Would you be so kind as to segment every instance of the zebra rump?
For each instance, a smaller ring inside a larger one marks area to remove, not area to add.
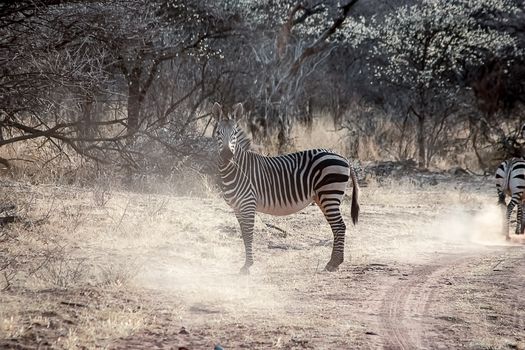
[[[517,217],[516,234],[523,234],[525,227],[523,223],[523,199],[524,201],[523,193],[525,189],[525,160],[521,158],[512,158],[501,163],[497,169],[495,176],[496,188],[498,195],[498,204],[504,208],[506,207],[505,221],[503,227],[503,232],[508,240],[509,238],[509,225],[512,212],[515,206],[517,206]],[[509,204],[507,206],[505,199],[506,195],[510,195],[511,197]]]

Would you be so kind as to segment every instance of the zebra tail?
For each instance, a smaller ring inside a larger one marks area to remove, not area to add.
[[[353,189],[352,193],[351,214],[352,221],[355,226],[356,223],[357,225],[360,208],[358,202],[359,188],[357,180],[357,177],[354,169],[351,165],[350,168],[350,174],[352,181]]]

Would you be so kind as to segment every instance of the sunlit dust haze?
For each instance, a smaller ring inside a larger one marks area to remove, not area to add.
[[[501,208],[496,205],[485,205],[480,209],[474,210],[463,207],[455,207],[437,221],[434,226],[435,234],[441,236],[444,240],[455,241],[470,243],[474,245],[503,245],[508,244],[502,231],[503,217]]]

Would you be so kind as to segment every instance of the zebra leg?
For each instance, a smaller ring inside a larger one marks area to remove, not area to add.
[[[498,189],[497,191],[498,193],[498,204],[502,206],[505,206],[505,193],[502,191]]]
[[[516,225],[515,234],[518,235],[522,232],[522,228],[523,224],[522,220],[523,214],[522,209],[523,211],[523,206],[520,200],[520,203],[517,204],[517,214]]]
[[[510,238],[509,233],[509,225],[512,213],[513,210],[516,205],[516,204],[521,202],[520,195],[518,194],[513,194],[511,199],[507,207],[506,218],[504,228],[504,233],[507,240],[511,239]]]
[[[241,268],[240,273],[243,274],[249,274],[249,269],[253,264],[253,252],[252,248],[253,238],[254,222],[255,214],[255,210],[246,210],[235,213],[240,226],[245,248],[245,254],[246,254],[244,266]]]
[[[325,268],[326,271],[335,271],[344,260],[344,250],[346,226],[340,212],[340,200],[336,199],[327,199],[329,200],[316,201],[326,218],[332,230],[334,238],[331,257]]]
[[[344,252],[345,236],[346,226],[341,216],[338,221],[329,223],[331,227],[334,237],[333,247],[330,260],[327,264],[325,268],[328,271],[335,271],[338,267],[344,260]]]
[[[501,221],[502,232],[506,235],[508,231],[508,221],[506,221],[506,212],[507,206],[505,202],[505,193],[498,188],[497,190],[498,194],[498,205],[500,209],[501,207],[501,213],[502,223]]]
[[[523,201],[519,203],[519,207],[521,208],[521,216],[517,219],[519,220],[521,225],[520,228],[519,233],[517,229],[516,230],[516,234],[518,235],[522,235],[525,231],[525,216],[523,215],[523,211],[525,204]]]
[[[517,219],[520,220],[521,226],[521,228],[518,234],[524,234],[525,230],[525,218],[523,214],[523,212],[525,208],[525,203],[521,202],[523,203],[520,203],[521,211],[521,217]]]

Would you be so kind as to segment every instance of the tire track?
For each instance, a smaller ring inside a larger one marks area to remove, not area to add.
[[[427,265],[416,267],[411,274],[388,287],[380,309],[380,322],[384,332],[383,345],[384,349],[399,349],[404,350],[429,348],[423,342],[423,334],[436,331],[428,328],[429,324],[424,322],[435,317],[432,311],[434,296],[438,287],[442,285],[441,279],[451,274],[462,266],[483,257],[479,252],[450,256],[443,256]]]

